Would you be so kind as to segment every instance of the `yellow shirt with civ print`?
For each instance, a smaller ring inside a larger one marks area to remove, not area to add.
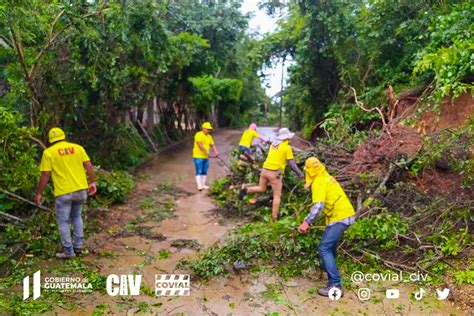
[[[294,159],[293,152],[288,140],[281,142],[278,146],[270,146],[269,152],[267,157],[262,167],[269,170],[280,170],[284,171],[288,160]]]
[[[259,137],[259,135],[255,130],[249,129],[245,131],[244,132],[240,140],[239,145],[242,146],[250,148],[253,140],[254,138]]]
[[[211,135],[209,134],[204,134],[204,132],[200,131],[195,134],[194,139],[193,154],[193,158],[197,158],[206,159],[208,158],[208,153],[210,149],[211,145],[214,145],[214,141]],[[206,152],[204,152],[199,148],[198,143],[199,142],[201,142]]]
[[[338,182],[331,176],[327,173],[316,177],[313,181],[311,186],[312,196],[312,203],[323,202],[324,206],[323,212],[325,216],[326,224],[338,221],[349,217],[355,215],[354,209],[349,199]]]
[[[40,171],[52,172],[51,173],[54,189],[54,197],[89,188],[83,163],[90,160],[86,152],[82,146],[65,141],[61,141],[54,144],[50,147],[44,150],[41,161],[40,167]]]

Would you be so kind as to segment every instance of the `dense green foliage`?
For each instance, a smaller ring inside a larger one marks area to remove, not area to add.
[[[249,62],[244,50],[253,42],[244,35],[248,19],[240,13],[238,1],[223,2],[218,4],[191,0],[169,3],[148,0],[132,1],[87,2],[81,1],[70,4],[62,2],[45,3],[41,1],[30,0],[22,2],[6,1],[0,12],[0,39],[0,59],[3,65],[0,71],[2,80],[6,80],[7,90],[0,101],[7,108],[17,110],[30,120],[30,126],[38,128],[40,136],[44,136],[50,127],[58,125],[64,128],[73,140],[85,145],[95,160],[105,167],[121,168],[134,165],[148,153],[149,140],[142,141],[138,134],[143,134],[138,121],[144,124],[144,111],[158,111],[160,116],[157,122],[147,120],[146,127],[153,140],[160,144],[181,138],[192,131],[204,120],[212,119],[223,126],[241,124],[243,114],[263,99],[263,93],[256,72],[258,65]],[[208,104],[202,105],[200,95],[204,93],[189,78],[216,78],[213,87],[215,98],[205,100]],[[243,87],[247,92],[244,97],[240,92]],[[155,99],[157,103],[154,109],[150,104]]]
[[[38,148],[32,144],[31,137],[36,134],[36,129],[25,127],[21,127],[22,116],[16,112],[10,111],[0,106],[0,172],[2,176],[0,178],[0,187],[21,194],[30,194],[34,191],[39,175],[39,170],[36,159],[38,152]],[[4,194],[0,193],[0,211],[7,211],[20,205],[6,198]]]
[[[289,70],[290,83],[283,100],[293,128],[307,129],[306,136],[322,118],[330,105],[352,103],[350,86],[356,89],[361,100],[370,106],[386,106],[385,90],[392,84],[398,92],[409,86],[425,86],[433,82],[434,95],[438,101],[444,96],[456,96],[463,92],[472,92],[473,54],[473,2],[461,1],[374,1],[370,0],[350,1],[346,0],[326,1],[302,1],[289,1],[286,7],[289,17],[280,24],[280,30],[262,40],[260,51],[264,60],[270,62],[272,58],[286,56],[294,60]],[[276,10],[281,9],[281,1],[265,1],[265,5]]]
[[[435,95],[438,99],[442,97],[451,95],[458,96],[462,93],[472,91],[472,76],[474,72],[474,63],[473,59],[474,49],[474,42],[472,38],[474,19],[474,5],[470,2],[466,2],[461,4],[454,6],[453,10],[447,14],[438,16],[433,18],[428,29],[429,37],[428,45],[419,53],[418,58],[414,72],[416,74],[427,73],[434,74],[435,86]]]
[[[238,102],[241,96],[242,90],[242,81],[234,79],[217,79],[211,76],[200,77],[190,78],[194,92],[191,97],[191,101],[198,111],[204,113],[213,111],[212,104],[225,104],[226,109],[221,114],[220,120],[230,124],[232,126],[238,126],[240,123],[240,110],[238,106]]]

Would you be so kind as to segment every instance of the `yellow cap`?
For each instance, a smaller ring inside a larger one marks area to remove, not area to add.
[[[205,121],[202,125],[202,128],[205,129],[212,130],[213,128],[211,124],[212,123],[206,122]]]
[[[65,134],[63,130],[57,127],[54,127],[50,129],[48,135],[49,139],[49,143],[53,143],[60,140],[64,140],[65,138]]]

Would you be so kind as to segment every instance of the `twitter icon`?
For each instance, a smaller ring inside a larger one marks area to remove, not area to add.
[[[447,288],[445,288],[441,291],[437,289],[436,292],[437,290],[438,299],[440,300],[444,300],[448,297],[450,290]]]

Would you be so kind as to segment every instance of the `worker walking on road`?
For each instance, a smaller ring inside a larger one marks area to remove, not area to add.
[[[251,123],[248,129],[244,131],[241,137],[239,144],[239,148],[241,153],[248,157],[250,156],[251,152],[250,148],[254,139],[255,138],[256,138],[264,142],[265,142],[269,141],[260,136],[257,132],[257,126],[255,123]]]
[[[202,131],[197,132],[194,137],[193,155],[193,159],[195,167],[196,173],[196,179],[197,187],[199,191],[210,188],[205,184],[209,165],[209,160],[210,148],[212,147],[215,157],[217,158],[219,154],[216,146],[212,137],[210,133],[213,128],[209,122],[204,122],[202,125]]]
[[[82,146],[74,143],[67,142],[65,138],[65,133],[59,128],[55,127],[50,130],[48,134],[51,146],[44,150],[41,161],[40,168],[41,174],[34,202],[39,205],[42,203],[42,195],[51,175],[54,188],[56,219],[64,252],[57,253],[56,257],[62,259],[74,258],[78,254],[83,251],[84,240],[83,223],[81,215],[81,208],[87,199],[87,194],[94,195],[97,190],[94,180],[94,173],[92,165],[86,152]],[[71,240],[71,234],[69,223],[70,221],[73,227],[73,240]],[[89,178],[89,185],[86,177],[85,170]]]
[[[327,287],[318,289],[318,294],[327,297],[331,289],[335,287],[343,294],[341,284],[341,278],[336,263],[336,251],[340,238],[347,228],[354,223],[355,217],[355,211],[350,201],[340,185],[326,170],[325,166],[316,157],[309,157],[305,163],[305,173],[306,175],[305,188],[311,187],[312,195],[312,206],[310,212],[298,229],[302,233],[307,233],[310,227],[321,213],[324,213],[326,226],[318,248],[322,266],[328,274],[328,282]]]
[[[270,147],[268,155],[263,165],[258,186],[245,187],[241,190],[240,195],[241,200],[246,194],[257,193],[262,193],[266,191],[268,183],[270,184],[273,191],[272,214],[272,218],[274,221],[278,219],[283,181],[283,175],[287,162],[291,168],[301,179],[305,176],[297,166],[294,160],[293,151],[288,141],[295,135],[291,133],[288,128],[281,128],[278,132],[277,140],[273,142]]]

